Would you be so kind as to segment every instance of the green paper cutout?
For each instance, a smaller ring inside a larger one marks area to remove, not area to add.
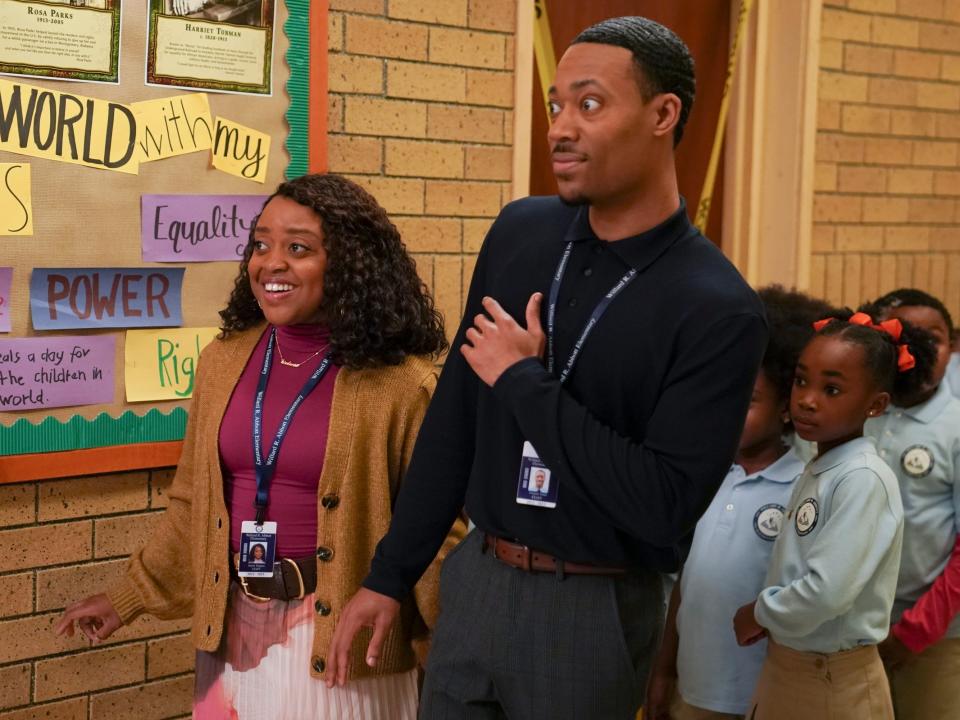
[[[77,415],[64,422],[49,416],[36,424],[23,417],[10,426],[0,426],[0,456],[77,450],[122,445],[183,440],[187,421],[187,413],[185,409],[177,407],[167,414],[153,408],[141,417],[129,410],[115,418],[103,412],[91,420]]]
[[[290,71],[290,76],[286,86],[290,101],[288,110],[285,114],[289,127],[286,145],[291,160],[284,175],[288,179],[307,174],[309,165],[308,139],[309,119],[310,39],[309,0],[287,0],[288,18],[283,27],[291,45],[285,57]]]

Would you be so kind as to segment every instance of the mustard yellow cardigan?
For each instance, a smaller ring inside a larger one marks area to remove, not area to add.
[[[428,358],[410,357],[402,365],[360,370],[342,369],[336,377],[326,449],[318,490],[317,517],[317,545],[334,550],[330,561],[318,560],[316,598],[333,609],[327,616],[315,615],[311,674],[322,678],[327,650],[340,613],[367,573],[376,544],[389,527],[392,503],[410,457],[419,428],[436,383],[436,370]],[[228,562],[230,533],[218,447],[219,427],[234,388],[266,326],[262,325],[211,343],[202,353],[179,465],[169,493],[169,505],[154,536],[130,558],[124,578],[107,592],[124,624],[145,612],[164,619],[193,616],[192,637],[196,649],[215,652],[221,640],[230,581]],[[400,615],[388,634],[378,667],[371,669],[363,662],[370,631],[365,629],[356,638],[351,653],[350,678],[401,672],[414,668],[417,660],[411,641],[433,624],[438,613],[439,572],[442,559],[462,538],[466,528],[458,521],[410,598],[402,604]],[[336,494],[341,502],[322,506],[321,497]],[[191,549],[185,564],[183,549]]]

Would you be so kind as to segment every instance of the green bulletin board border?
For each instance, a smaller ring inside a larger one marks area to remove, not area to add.
[[[92,420],[75,416],[64,422],[49,416],[36,425],[23,417],[8,427],[0,428],[0,456],[66,451],[151,442],[177,441],[183,439],[188,415],[184,408],[178,407],[166,414],[157,409],[152,409],[142,416],[128,410],[116,418],[102,412]]]
[[[0,426],[0,457],[27,454],[81,450],[112,446],[183,440],[188,415],[184,408],[176,407],[167,414],[153,408],[142,416],[128,410],[116,418],[103,412],[92,420],[76,416],[65,422],[49,417],[36,424],[22,417],[9,426]],[[308,144],[310,95],[310,0],[287,0],[288,18],[283,27],[290,43],[286,58],[291,73],[286,88],[291,102],[285,115],[290,127],[285,143],[291,160],[285,173],[288,178],[306,174],[310,157]]]

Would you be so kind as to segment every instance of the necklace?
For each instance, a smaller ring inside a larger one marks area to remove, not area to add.
[[[286,366],[296,368],[300,367],[314,358],[329,347],[329,342],[317,351],[305,359],[298,363],[287,361],[284,357],[280,345],[278,335],[276,341],[276,345],[280,358],[280,364]]]

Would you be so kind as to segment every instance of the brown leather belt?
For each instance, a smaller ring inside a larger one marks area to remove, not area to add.
[[[298,558],[282,558],[274,563],[272,577],[250,577],[242,578],[238,576],[239,553],[235,553],[231,567],[231,575],[238,583],[243,593],[252,599],[263,602],[274,599],[286,601],[300,599],[315,591],[317,582],[317,560],[315,555]]]
[[[559,560],[553,556],[521,544],[509,541],[489,534],[484,534],[484,551],[492,549],[495,558],[509,566],[529,572],[545,572],[554,573],[561,577],[565,574],[586,575],[617,576],[627,574],[627,569],[622,567],[605,567],[594,565],[582,564]]]

